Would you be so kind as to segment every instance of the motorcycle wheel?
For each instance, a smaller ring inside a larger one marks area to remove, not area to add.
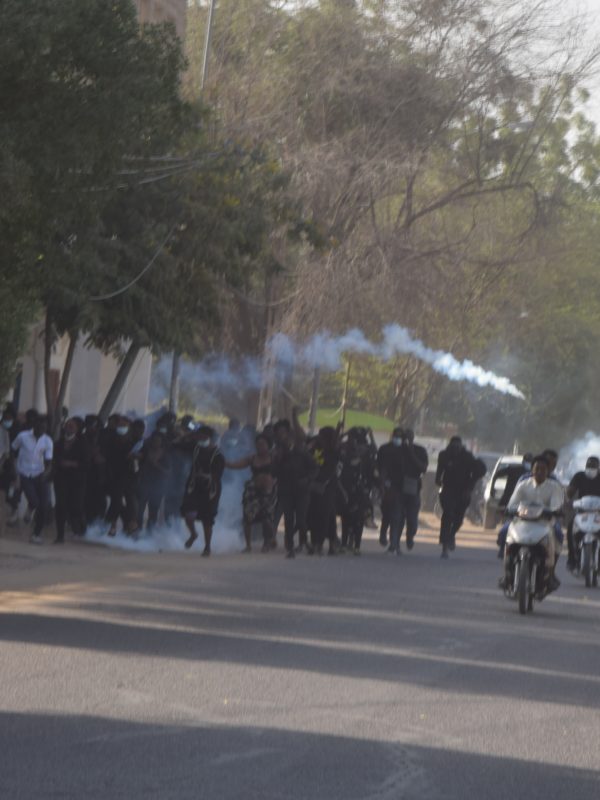
[[[527,559],[520,561],[520,565],[517,588],[517,595],[519,608],[519,612],[524,615],[526,614],[529,609],[530,595],[530,579],[529,564]]]
[[[591,543],[583,544],[582,565],[582,571],[584,576],[586,588],[592,588],[593,556],[593,546]]]

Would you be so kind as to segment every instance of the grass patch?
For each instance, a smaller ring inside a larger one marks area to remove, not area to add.
[[[346,430],[352,427],[366,427],[370,428],[375,432],[392,432],[395,426],[393,421],[381,416],[361,411],[347,410],[345,426]],[[323,408],[318,410],[317,417],[317,427],[331,426],[335,427],[341,418],[341,411],[334,409]],[[299,418],[303,427],[307,427],[308,423],[308,412],[303,412]]]

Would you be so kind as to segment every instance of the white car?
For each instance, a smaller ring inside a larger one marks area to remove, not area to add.
[[[523,465],[523,455],[502,455],[497,461],[484,492],[484,508],[483,523],[485,529],[494,529],[499,522],[509,499],[507,491],[508,485],[511,495],[518,480],[524,472]]]

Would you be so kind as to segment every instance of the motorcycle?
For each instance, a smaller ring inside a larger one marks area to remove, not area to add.
[[[505,556],[505,576],[501,583],[505,596],[518,601],[519,613],[524,614],[533,610],[534,599],[540,603],[550,591],[549,576],[546,570],[546,556],[553,530],[553,514],[542,506],[520,503],[507,532]]]
[[[600,497],[589,495],[577,500],[573,504],[575,515],[573,523],[573,534],[576,545],[576,562],[579,574],[584,576],[586,588],[597,587],[600,564]]]

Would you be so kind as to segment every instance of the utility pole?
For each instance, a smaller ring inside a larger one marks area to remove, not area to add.
[[[203,95],[208,75],[209,67],[210,49],[212,38],[212,34],[216,5],[216,0],[210,0],[205,35],[203,55],[200,78],[200,96]],[[180,372],[181,352],[177,350],[173,352],[170,388],[169,397],[169,411],[177,415],[179,398]]]
[[[319,400],[319,396],[321,375],[321,371],[319,366],[314,367],[312,390],[308,425],[310,434],[312,435],[316,432],[317,426],[317,416]]]

